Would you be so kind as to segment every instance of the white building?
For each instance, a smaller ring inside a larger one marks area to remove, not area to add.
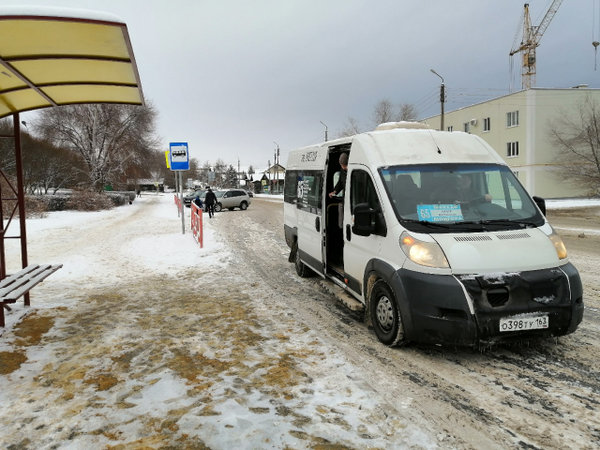
[[[562,116],[578,116],[580,107],[588,98],[600,105],[600,89],[589,89],[584,86],[570,89],[556,89],[534,88],[518,92],[444,114],[444,129],[451,131],[466,131],[479,136],[491,145],[505,160],[531,195],[536,195],[546,198],[561,198],[585,196],[590,194],[588,189],[571,180],[566,180],[555,158],[561,150],[551,141],[549,130],[553,123]],[[440,128],[441,116],[437,115],[423,120],[432,128]]]

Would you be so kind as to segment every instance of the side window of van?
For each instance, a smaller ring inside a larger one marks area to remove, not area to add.
[[[322,198],[323,171],[304,171],[298,173],[297,194],[297,208],[307,210],[312,213],[319,214],[321,211],[322,205],[321,196]]]
[[[297,199],[298,181],[298,171],[286,171],[285,177],[284,194],[284,202],[295,203]]]
[[[361,170],[353,170],[351,176],[351,199],[351,211],[353,211],[357,204],[366,203],[374,210],[378,212],[375,216],[375,219],[377,223],[377,233],[385,236],[386,232],[385,222],[381,213],[381,207],[375,187],[371,178],[368,172]]]

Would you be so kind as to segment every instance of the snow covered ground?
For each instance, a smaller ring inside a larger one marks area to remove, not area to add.
[[[156,448],[168,446],[192,448],[206,446],[217,449],[246,448],[313,448],[318,445],[362,448],[437,447],[438,434],[410,414],[410,396],[393,405],[365,385],[362,370],[322,343],[317,333],[295,322],[274,291],[246,276],[206,213],[204,249],[194,242],[188,225],[190,209],[185,208],[187,231],[183,234],[172,195],[150,195],[135,200],[133,205],[100,212],[54,212],[44,218],[28,220],[29,262],[62,263],[64,267],[33,290],[30,309],[18,303],[6,315],[7,325],[0,335],[0,446],[4,448],[94,448],[123,445],[127,448]],[[13,271],[19,260],[18,245],[12,243],[6,248]]]

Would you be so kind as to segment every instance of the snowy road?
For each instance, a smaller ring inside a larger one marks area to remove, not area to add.
[[[151,196],[109,212],[55,215],[28,223],[31,262],[63,263],[65,267],[33,291],[29,314],[19,305],[7,315],[9,325],[0,337],[0,446],[19,448],[141,448],[311,448],[331,445],[340,448],[508,448],[597,448],[600,444],[600,374],[596,365],[600,344],[600,235],[568,230],[597,228],[598,218],[573,223],[573,214],[551,216],[552,223],[560,229],[584,281],[586,313],[577,333],[557,340],[533,341],[523,346],[500,346],[482,351],[435,347],[386,348],[357,316],[342,307],[319,279],[300,279],[287,261],[288,250],[283,239],[282,204],[255,198],[248,211],[224,211],[206,224],[207,246],[199,250],[188,233],[183,236],[171,196]]]
[[[318,280],[298,280],[291,264],[283,271],[288,250],[282,238],[283,223],[279,204],[255,202],[255,207],[237,221],[222,220],[219,224],[224,234],[242,260],[252,262],[258,276],[283,293],[293,316],[319,334],[325,343],[355,365],[364,367],[365,382],[383,398],[394,399],[398,405],[409,400],[411,414],[428,422],[428,429],[435,430],[439,445],[463,448],[501,448],[521,446],[535,448],[597,448],[600,444],[600,374],[597,361],[600,344],[600,279],[597,269],[600,265],[599,208],[591,209],[592,217],[576,218],[578,213],[590,214],[590,209],[562,214],[549,212],[550,220],[563,234],[573,262],[581,270],[584,283],[586,310],[583,323],[575,334],[558,339],[533,341],[518,345],[504,345],[483,351],[435,347],[416,347],[389,349],[378,343],[374,334],[359,318],[339,306],[330,295],[320,295],[322,282]],[[582,238],[577,226],[581,222],[595,231]],[[278,259],[272,257],[278,254],[283,255]]]

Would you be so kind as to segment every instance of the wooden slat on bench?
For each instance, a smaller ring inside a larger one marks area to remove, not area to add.
[[[12,284],[17,280],[21,278],[35,270],[36,270],[41,266],[33,264],[21,270],[20,271],[10,275],[0,281],[0,297],[5,288]]]
[[[13,302],[26,293],[35,286],[57,270],[62,267],[62,263],[58,265],[47,265],[39,266],[33,270],[25,272],[24,277],[22,273],[21,275],[22,276],[6,287],[0,289],[0,298],[3,301]]]

